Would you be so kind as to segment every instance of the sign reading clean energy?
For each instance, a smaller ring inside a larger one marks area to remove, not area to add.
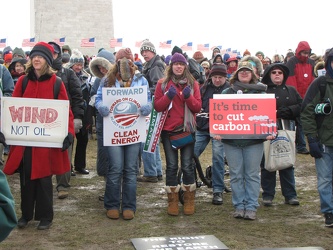
[[[35,146],[40,147],[48,147],[61,148],[64,140],[68,133],[69,100],[64,100],[42,99],[32,98],[2,97],[1,100],[1,130],[5,137],[7,145]]]

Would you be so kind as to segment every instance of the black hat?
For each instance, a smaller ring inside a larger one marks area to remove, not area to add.
[[[213,64],[213,65],[210,72],[210,77],[214,76],[215,75],[227,76],[227,69],[225,65],[226,64]]]
[[[48,44],[49,44],[54,48],[54,52],[58,54],[61,54],[61,48],[57,43],[53,42],[48,42]]]
[[[53,60],[53,55],[54,51],[53,47],[49,44],[44,42],[38,42],[32,49],[30,53],[30,58],[32,59],[33,57],[38,55],[43,57],[45,59],[49,66],[52,66]]]
[[[174,46],[174,47],[171,53],[173,56],[175,53],[179,53],[182,54],[183,53],[182,49],[177,46]]]

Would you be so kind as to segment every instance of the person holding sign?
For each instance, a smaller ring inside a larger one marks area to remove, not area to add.
[[[131,143],[121,142],[118,144],[113,143],[111,146],[107,146],[110,163],[106,177],[106,185],[104,199],[104,206],[107,211],[106,216],[111,219],[118,219],[120,216],[120,208],[122,208],[122,215],[124,220],[133,220],[136,210],[137,169],[138,170],[137,162],[141,148],[141,141],[136,141]],[[142,86],[149,86],[147,79],[140,74],[139,77],[135,74],[137,68],[134,64],[133,54],[129,48],[119,50],[116,54],[116,63],[111,67],[106,76],[106,80],[101,82],[97,92],[95,106],[102,117],[108,117],[112,111],[114,116],[115,110],[115,104],[110,105],[114,107],[106,106],[107,100],[103,100],[103,89],[108,87],[110,92],[119,93],[126,92],[121,90],[117,91],[113,88],[121,89],[138,87]],[[139,112],[136,116],[146,116],[150,114],[152,108],[149,88],[147,87],[147,103],[140,105]],[[127,99],[134,99],[139,94],[132,92],[131,97],[125,96],[119,99],[118,106],[120,110],[129,110],[131,107]],[[131,117],[126,116],[122,119],[124,128],[126,123]],[[126,134],[116,131],[115,133],[119,134],[126,140]],[[105,138],[106,123],[104,118],[104,128],[103,137]]]
[[[300,114],[302,99],[301,97],[294,87],[285,84],[289,74],[289,69],[283,63],[279,63],[275,64],[272,64],[267,67],[263,75],[262,82],[268,85],[267,93],[275,93],[277,113],[276,113],[278,120],[278,127],[282,128],[281,119],[284,119],[286,123],[294,125],[289,129],[295,131],[295,118],[300,119]],[[294,171],[294,167],[292,166],[285,169],[279,170],[280,183],[283,196],[285,197],[285,203],[291,205],[299,205],[296,192]],[[276,171],[270,172],[264,168],[264,160],[261,165],[261,186],[263,190],[262,197],[264,206],[271,206],[275,195],[276,179]]]
[[[70,164],[67,150],[73,142],[74,138],[74,126],[73,122],[74,118],[72,111],[69,108],[68,117],[68,134],[64,139],[62,148],[41,147],[33,146],[11,146],[9,155],[4,170],[5,174],[12,175],[18,170],[20,174],[21,198],[21,204],[22,216],[18,221],[18,227],[22,228],[26,227],[29,221],[33,219],[40,221],[36,229],[43,230],[47,229],[51,226],[54,214],[53,207],[53,198],[52,175],[64,174],[70,170]],[[44,99],[55,99],[54,94],[54,87],[57,77],[51,66],[53,61],[53,54],[54,50],[52,46],[44,42],[39,42],[33,48],[30,53],[30,59],[27,64],[27,69],[26,69],[28,80],[24,90],[23,84],[24,76],[19,78],[14,88],[13,97],[33,98]],[[63,100],[68,100],[66,89],[62,82],[56,99]]]
[[[260,163],[263,156],[263,145],[264,139],[222,139],[226,156],[228,162],[230,174],[230,181],[232,192],[232,202],[235,209],[233,216],[236,218],[243,218],[247,220],[256,220],[256,212],[259,205],[258,201],[260,192]],[[230,80],[231,87],[224,90],[221,94],[246,94],[265,93],[267,86],[259,82],[258,83],[258,78],[253,69],[252,63],[248,61],[241,61],[238,66],[238,68]]]
[[[200,112],[202,106],[200,93],[199,84],[190,73],[186,59],[182,54],[175,52],[172,57],[170,66],[165,71],[166,77],[159,80],[156,87],[155,96],[154,107],[157,112],[168,112],[161,133],[161,138],[164,149],[166,161],[166,189],[168,197],[168,209],[167,211],[169,215],[179,215],[179,209],[178,205],[179,201],[178,193],[180,188],[177,177],[179,156],[177,155],[180,148],[180,155],[181,169],[183,173],[183,182],[181,187],[184,192],[184,215],[192,215],[195,211],[195,194],[196,186],[194,178],[194,168],[192,163],[192,159],[194,152],[194,135],[196,130],[195,113]],[[187,142],[182,145],[176,143],[172,144],[171,137],[181,137]]]
[[[227,67],[223,64],[214,64],[211,69],[208,79],[200,89],[202,101],[202,107],[201,112],[197,115],[196,120],[197,126],[195,147],[194,148],[194,153],[199,157],[205,149],[210,141],[212,140],[212,176],[213,198],[212,203],[215,205],[223,205],[223,198],[222,196],[223,192],[226,188],[224,181],[224,153],[223,144],[221,140],[223,138],[219,135],[211,135],[209,131],[209,118],[199,114],[204,114],[209,115],[209,101],[213,96],[215,94],[220,94],[225,89],[230,87],[229,81],[227,79]]]

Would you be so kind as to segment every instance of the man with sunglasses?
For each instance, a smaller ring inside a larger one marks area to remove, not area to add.
[[[282,119],[286,120],[284,124],[290,126],[286,129],[295,130],[295,120],[300,118],[300,115],[302,99],[300,95],[294,87],[285,84],[289,74],[289,70],[283,63],[278,63],[269,65],[264,72],[262,82],[267,85],[267,93],[274,93],[276,99],[277,123],[280,130],[282,125]],[[294,167],[290,167],[279,171],[280,182],[282,194],[285,199],[285,204],[294,205],[299,205],[296,192],[295,184]],[[275,194],[276,182],[276,171],[272,172],[269,171],[264,168],[264,157],[261,166],[261,186],[263,191],[262,196],[264,206],[272,206]]]
[[[294,56],[289,59],[286,64],[289,70],[289,76],[286,82],[287,86],[288,85],[294,86],[299,93],[302,98],[304,98],[306,92],[311,82],[315,79],[314,70],[315,63],[309,56],[311,52],[311,49],[307,41],[301,41],[298,45]],[[299,118],[296,121],[296,145],[297,153],[302,154],[309,154],[309,151],[307,149],[301,122]]]

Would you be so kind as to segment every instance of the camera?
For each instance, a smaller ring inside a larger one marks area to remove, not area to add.
[[[324,102],[317,104],[315,108],[315,113],[319,115],[327,115],[331,114],[332,109],[330,100],[329,99],[328,97]]]

